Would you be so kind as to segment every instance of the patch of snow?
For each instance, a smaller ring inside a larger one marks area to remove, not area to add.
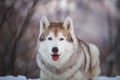
[[[28,79],[24,76],[21,76],[21,75],[14,77],[16,76],[12,76],[10,75],[8,76],[0,76],[0,80],[40,80],[40,78],[32,79]],[[94,79],[95,80],[120,80],[120,76],[112,77],[100,76]]]
[[[2,77],[4,76],[0,76],[0,80],[26,80],[28,79],[24,76],[23,76],[20,75],[16,77],[14,76],[9,75],[7,76]]]
[[[100,76],[94,79],[95,80],[120,80],[120,76],[112,77]]]
[[[42,80],[39,78],[35,78],[37,79],[27,79],[30,80]]]

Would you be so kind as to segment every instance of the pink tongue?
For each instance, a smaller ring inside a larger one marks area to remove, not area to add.
[[[57,61],[59,59],[59,55],[52,55],[52,59],[55,61]]]

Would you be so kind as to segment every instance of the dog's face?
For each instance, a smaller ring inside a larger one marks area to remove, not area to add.
[[[55,62],[59,62],[57,61],[61,62],[65,61],[68,57],[69,58],[73,51],[74,37],[73,26],[71,18],[66,18],[64,22],[62,23],[52,23],[48,21],[46,17],[42,17],[41,21],[40,22],[40,27],[39,42],[38,46],[39,48],[39,52],[43,58],[47,59],[50,63],[50,61]]]

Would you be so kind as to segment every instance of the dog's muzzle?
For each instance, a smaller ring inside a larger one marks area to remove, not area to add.
[[[58,50],[59,51],[57,47],[53,47],[52,50],[53,54],[51,56],[54,61],[58,61],[59,57],[60,59],[60,54],[58,54]]]

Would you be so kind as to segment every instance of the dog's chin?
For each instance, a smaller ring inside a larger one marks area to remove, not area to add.
[[[53,61],[58,61],[59,60],[61,55],[56,53],[53,53],[51,56],[51,57]]]

